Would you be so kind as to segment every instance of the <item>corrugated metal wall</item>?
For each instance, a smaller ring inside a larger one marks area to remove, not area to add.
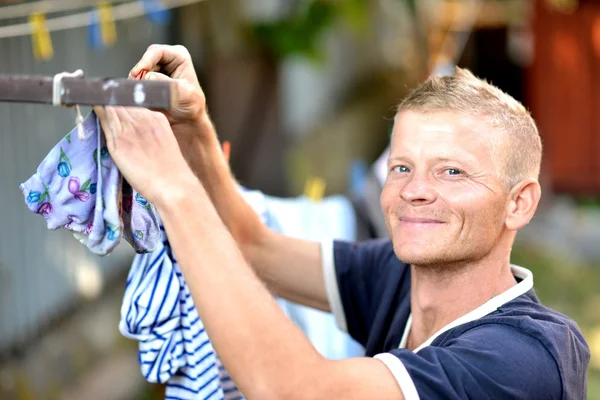
[[[18,186],[32,175],[49,150],[73,127],[75,114],[71,109],[40,105],[14,104],[0,103],[0,354],[35,333],[43,325],[57,316],[87,293],[98,293],[98,282],[127,271],[133,252],[124,240],[115,253],[103,258],[95,256],[64,230],[48,231],[43,218],[30,212],[27,208]],[[33,57],[30,37],[0,39],[0,73],[15,73],[51,75],[64,71],[73,71],[81,67],[87,76],[125,76],[150,43],[167,43],[167,27],[153,25],[142,17],[117,23],[119,42],[109,50],[95,51],[90,48],[86,28],[52,33],[55,56],[50,62],[36,62]]]

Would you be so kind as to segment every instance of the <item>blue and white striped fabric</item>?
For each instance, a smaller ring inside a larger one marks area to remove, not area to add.
[[[179,266],[174,258],[163,228],[161,225],[162,241],[153,253],[136,256],[130,270],[123,301],[119,329],[124,336],[139,341],[139,361],[142,373],[148,382],[157,383],[167,383],[166,399],[197,400],[234,400],[244,399],[217,357],[202,324]]]
[[[174,258],[164,230],[161,225],[161,242],[152,254],[136,255],[130,270],[121,311],[120,331],[125,336],[139,341],[139,359],[142,373],[148,382],[167,383],[166,399],[244,400],[244,398],[217,357],[204,329],[178,264]],[[266,196],[261,191],[252,191],[240,188],[244,197],[265,224],[272,229],[290,236],[315,239],[332,238],[352,239],[355,234],[355,224],[353,212],[349,201],[341,196],[332,196],[319,203],[314,203],[305,198],[280,199]],[[289,317],[300,325],[306,335],[324,356],[335,359],[362,355],[362,348],[335,327],[333,316],[278,299],[279,304]],[[323,224],[323,220],[329,220],[329,224]]]

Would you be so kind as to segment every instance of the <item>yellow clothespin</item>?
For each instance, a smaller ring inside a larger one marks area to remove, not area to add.
[[[324,179],[317,177],[309,177],[305,183],[304,191],[304,195],[311,200],[316,202],[322,199],[325,193],[326,183]]]
[[[116,26],[113,13],[112,5],[105,1],[101,1],[98,5],[98,11],[102,41],[105,46],[111,46],[116,42],[117,36]]]
[[[34,13],[30,15],[29,20],[32,30],[32,43],[35,60],[42,60],[46,61],[51,59],[53,56],[53,47],[51,37],[47,27],[45,15],[41,13]]]

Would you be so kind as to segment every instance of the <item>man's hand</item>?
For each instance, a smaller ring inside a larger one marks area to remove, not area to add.
[[[164,111],[186,160],[197,176],[204,181],[206,172],[204,167],[206,163],[218,165],[223,165],[222,155],[217,136],[207,113],[205,96],[199,83],[189,52],[183,46],[151,45],[134,68],[130,71],[129,78],[168,81],[176,86],[178,94],[176,106],[172,109]]]
[[[141,108],[125,107],[105,107],[95,106],[94,110],[99,119],[106,137],[107,147],[113,160],[129,184],[144,196],[147,200],[156,205],[169,200],[164,197],[180,194],[191,186],[196,187],[200,186],[184,159],[166,117],[160,113]]]
[[[201,88],[189,53],[184,46],[150,45],[140,60],[129,73],[129,78],[138,79],[153,79],[173,82],[177,86],[178,94],[178,103],[174,109],[166,111],[165,114],[171,124],[192,124],[206,112],[206,101],[205,96]]]
[[[235,239],[243,254],[269,286],[277,289],[279,295],[300,303],[327,310],[328,304],[321,267],[320,248],[318,243],[298,240],[278,235],[267,228],[241,194],[237,183],[231,174],[228,160],[230,150],[228,144],[222,148],[206,111],[205,97],[200,86],[189,54],[183,46],[151,45],[131,72],[129,78],[148,79],[153,76],[176,84],[179,90],[179,102],[174,110],[165,112],[185,160],[202,185],[186,183],[178,188],[199,187],[199,192],[206,192],[221,219]],[[121,160],[124,164],[130,160]],[[118,145],[117,152],[122,151]]]

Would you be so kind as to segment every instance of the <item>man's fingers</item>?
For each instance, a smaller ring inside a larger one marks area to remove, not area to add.
[[[131,79],[144,80],[148,73],[151,72],[156,71],[160,71],[161,67],[159,65],[155,65],[150,71],[143,69],[137,71],[137,75],[133,75],[132,71],[129,72],[128,79]]]
[[[177,86],[177,91],[181,90],[181,85],[176,85],[178,84],[178,81],[162,73],[158,72],[149,72],[145,74],[145,76],[141,79],[148,80],[153,80],[160,81],[171,82]],[[168,115],[170,110],[159,110],[162,114],[167,115]]]
[[[182,79],[175,79],[168,76],[162,73],[158,72],[148,72],[143,79],[148,80],[154,80],[159,81],[170,82],[176,86],[176,90],[184,97],[188,96],[190,91],[193,89],[189,83]]]
[[[148,72],[143,79],[148,80],[167,81],[175,81],[174,79],[162,73],[158,72]]]
[[[139,62],[134,66],[130,72],[130,76],[137,78],[139,74],[143,71],[148,71],[152,70],[156,67],[160,67],[162,63],[163,55],[163,47],[158,45],[151,45],[143,55]]]
[[[157,71],[162,70],[168,75],[170,75],[175,71],[177,67],[183,63],[189,58],[189,54],[185,48],[181,46],[155,45],[151,45],[144,54],[141,59],[130,72],[130,76],[137,77],[142,70],[149,71]]]
[[[94,105],[93,109],[99,120],[106,139],[108,149],[111,154],[116,150],[116,139],[117,133],[115,127],[118,123],[119,128],[120,126],[119,120],[117,122],[113,107],[95,106]]]
[[[106,114],[105,111],[104,106],[95,105],[94,107],[93,105],[93,110],[100,121],[101,124],[103,124],[106,118]]]
[[[123,107],[118,107],[113,109],[115,113],[115,119],[119,121],[120,127],[118,132],[128,133],[132,131],[132,112],[127,110]]]
[[[102,129],[107,132],[113,129],[115,123],[114,119],[115,119],[114,111],[112,107],[108,106],[94,106],[93,108],[100,122]]]

